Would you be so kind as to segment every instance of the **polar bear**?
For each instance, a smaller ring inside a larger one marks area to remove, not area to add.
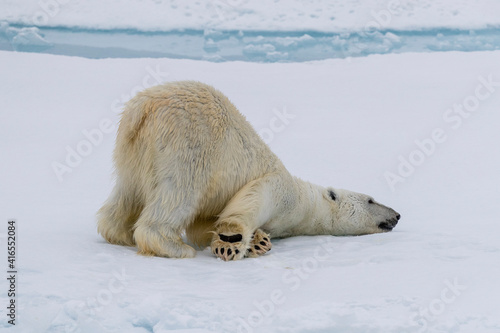
[[[109,243],[132,246],[136,245],[140,254],[174,258],[189,258],[195,256],[196,250],[181,239],[184,232],[189,242],[202,248],[210,245],[214,255],[226,261],[259,256],[271,249],[270,235],[277,238],[301,235],[359,235],[391,231],[401,217],[398,213],[366,195],[330,187],[325,188],[293,177],[227,97],[212,87],[198,82],[184,81],[168,83],[150,88],[139,93],[127,103],[119,124],[114,155],[117,179],[113,192],[98,213],[98,231]]]

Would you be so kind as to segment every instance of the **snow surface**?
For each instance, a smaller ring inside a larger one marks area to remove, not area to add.
[[[196,30],[209,28],[227,30],[288,31],[299,31],[308,30],[328,32],[353,31],[376,28],[395,30],[435,29],[439,28],[456,29],[483,29],[500,26],[500,3],[496,0],[447,0],[370,0],[366,1],[350,0],[333,0],[329,1],[311,0],[276,0],[272,1],[224,0],[207,1],[199,0],[110,0],[105,2],[98,0],[3,0],[1,6],[0,19],[12,23],[41,26],[59,26],[96,29],[129,29],[145,31],[162,31],[192,29]]]
[[[365,56],[371,54],[441,51],[487,51],[500,50],[500,2],[496,0],[480,0],[476,1],[386,0],[360,1],[356,0],[316,1],[301,0],[273,1],[222,0],[212,1],[186,0],[181,1],[117,0],[104,2],[96,0],[26,0],[22,1],[4,0],[0,5],[0,50],[8,50],[82,56],[90,58],[127,57],[160,57],[222,61],[291,62]]]
[[[2,160],[0,164],[0,196],[2,267],[6,271],[6,241],[7,219],[18,219],[18,317],[15,329],[6,323],[7,285],[5,278],[0,285],[0,328],[18,332],[368,332],[499,332],[500,260],[498,205],[499,189],[500,51],[484,52],[411,53],[285,64],[227,63],[166,59],[96,59],[0,51],[0,123]],[[137,91],[160,81],[195,79],[212,85],[224,92],[263,136],[293,174],[315,183],[367,193],[401,213],[403,219],[392,233],[355,237],[298,237],[273,241],[273,250],[263,257],[235,262],[218,261],[205,249],[193,259],[148,258],[136,255],[135,248],[109,245],[96,233],[95,214],[112,189],[112,152],[116,128],[110,129],[110,124],[117,124],[121,104]],[[271,120],[284,112],[293,115],[280,131],[270,132]],[[53,167],[58,163],[72,170],[58,176]],[[405,180],[391,185],[386,179],[389,172]],[[11,2],[6,15],[14,15],[17,2]]]
[[[500,132],[500,51],[476,52],[499,49],[500,2],[495,0],[306,1],[188,0],[114,0],[105,2],[94,0],[3,0],[0,4],[0,49],[98,57],[154,57],[281,62],[347,58],[298,63],[244,63],[142,58],[93,60],[74,57],[0,51],[0,129],[1,133],[0,192],[0,248],[6,250],[2,268],[7,272],[7,220],[15,218],[18,224],[17,326],[7,324],[8,280],[0,283],[0,329],[12,332],[382,332],[500,332],[500,265],[498,202],[500,191]],[[403,214],[394,232],[360,237],[300,237],[273,240],[273,250],[263,257],[227,263],[214,258],[207,249],[199,252],[196,258],[183,260],[139,257],[134,248],[109,245],[96,233],[95,214],[113,187],[111,157],[121,105],[138,91],[160,82],[187,79],[203,81],[223,91],[245,115],[293,174],[315,183],[367,193]],[[411,53],[458,50],[473,52]],[[288,113],[281,127],[272,127]],[[402,52],[406,54],[369,55]]]

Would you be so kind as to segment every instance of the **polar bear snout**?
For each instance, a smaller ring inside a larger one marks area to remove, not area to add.
[[[399,213],[396,213],[396,214],[395,218],[391,219],[388,219],[383,222],[381,222],[378,226],[381,230],[386,231],[392,231],[392,230],[397,224],[400,218],[401,217]]]

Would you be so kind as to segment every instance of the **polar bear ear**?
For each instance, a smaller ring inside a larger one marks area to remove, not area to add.
[[[328,191],[329,193],[330,198],[334,201],[336,200],[336,196],[334,192],[331,190]]]

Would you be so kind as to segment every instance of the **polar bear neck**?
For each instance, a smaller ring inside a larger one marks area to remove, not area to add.
[[[298,206],[302,206],[302,209],[305,213],[298,223],[297,226],[298,235],[307,235],[332,234],[332,219],[330,206],[324,196],[326,189],[318,185],[298,179],[300,198]]]
[[[286,237],[304,235],[312,235],[333,234],[332,214],[330,206],[324,196],[326,189],[320,186],[307,182],[293,176],[294,182],[293,190],[294,204],[287,212],[280,211],[279,217],[275,217],[274,221],[268,225],[263,227],[270,232],[272,237]]]

